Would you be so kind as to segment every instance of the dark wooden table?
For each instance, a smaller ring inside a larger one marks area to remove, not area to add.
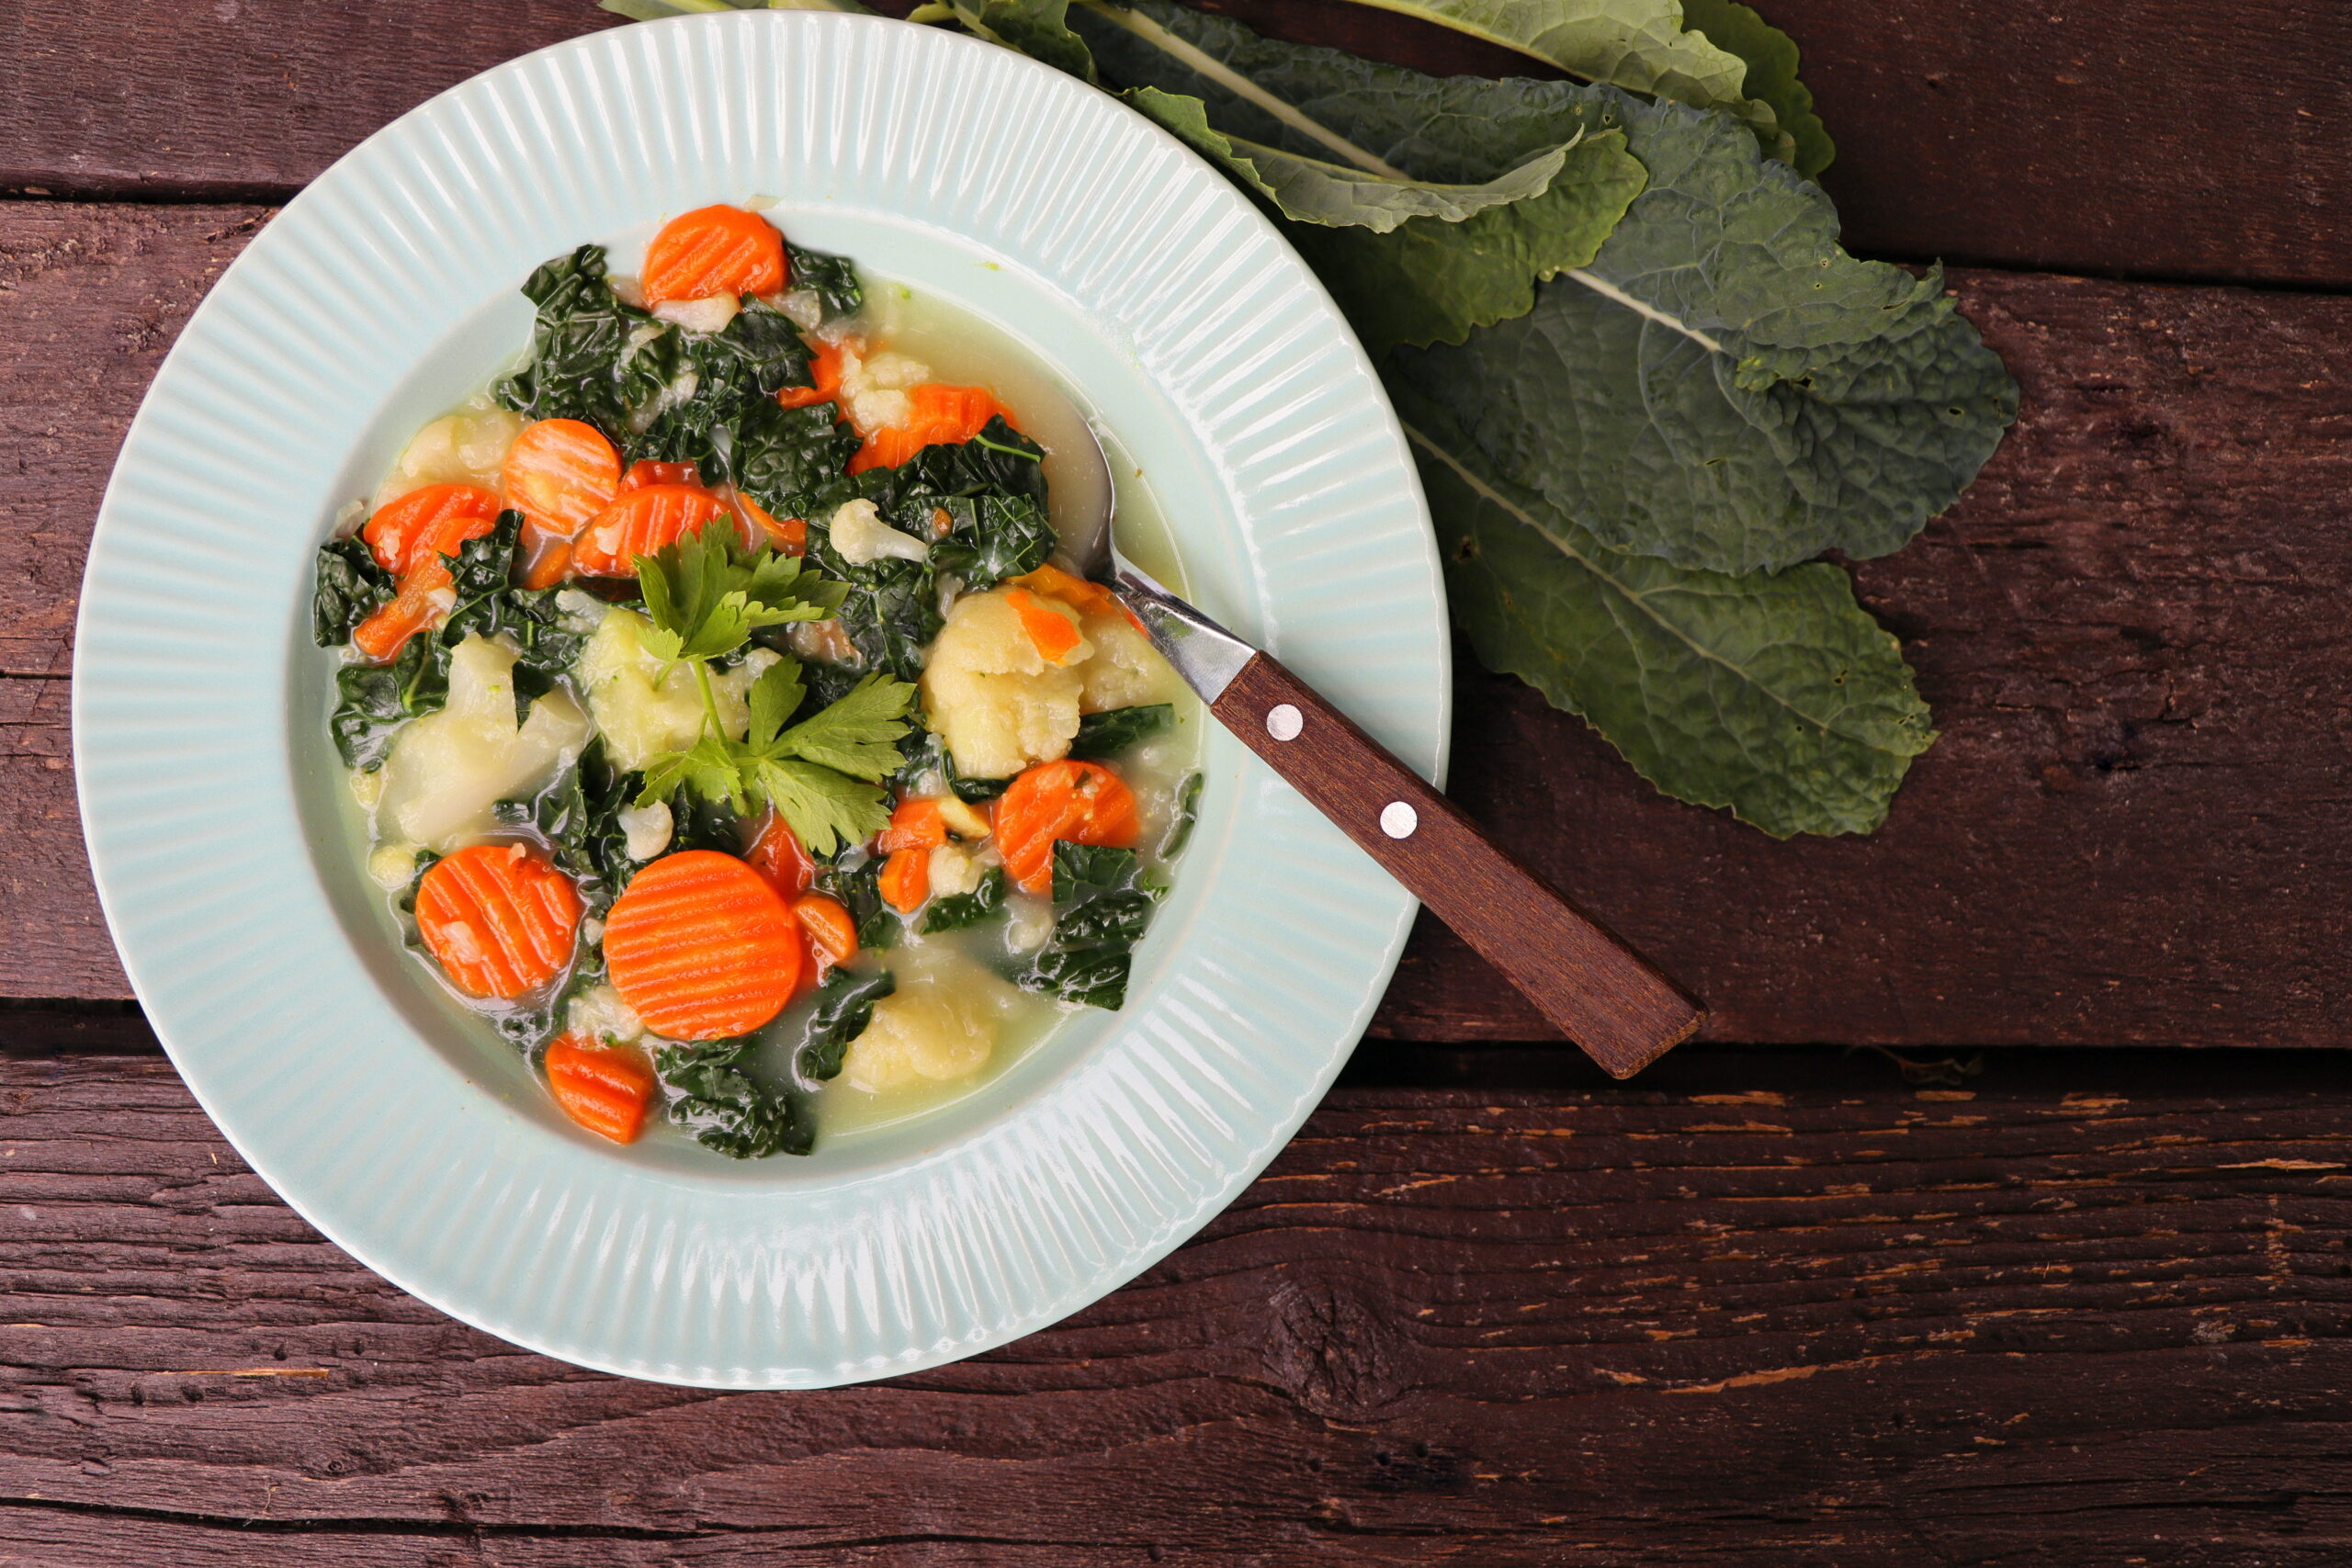
[[[1653,795],[1577,722],[1464,660],[1456,795],[1715,1005],[1713,1035],[1623,1088],[1587,1071],[1450,938],[1424,930],[1343,1085],[1237,1207],[1143,1280],[1069,1321],[992,1355],[889,1383],[823,1393],[713,1395],[581,1373],[449,1322],[359,1269],[273,1199],[196,1110],[137,1016],[88,888],[72,790],[66,714],[73,615],[89,522],[124,427],[175,331],[274,205],[385,119],[472,71],[613,20],[581,0],[0,0],[0,1564],[26,1566],[1250,1562],[1661,1564],[2343,1564],[2352,1551],[2352,10],[2340,0],[1762,0],[1797,40],[1841,156],[1826,178],[1860,254],[1954,263],[1951,286],[2024,386],[2022,419],[1974,491],[1908,551],[1860,570],[1865,599],[1902,637],[1944,733],[1873,840],[1785,844]],[[1435,68],[1495,68],[1481,49],[1331,0],[1231,0],[1264,28]]]

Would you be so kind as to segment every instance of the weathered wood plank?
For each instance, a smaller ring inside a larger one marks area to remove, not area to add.
[[[1761,8],[1804,46],[1806,78],[1842,153],[1825,182],[1846,213],[1850,244],[1867,254],[2056,269],[2352,288],[2352,229],[2335,219],[2352,203],[2352,145],[2340,131],[2352,108],[2352,11],[2332,0],[2163,0],[2126,7],[2027,5],[2018,0],[1770,0]],[[297,0],[226,0],[205,6],[92,6],[71,0],[23,0],[0,9],[0,101],[18,107],[0,127],[0,189],[209,199],[281,199],[379,125],[441,89],[502,60],[615,22],[587,0],[402,0],[401,4],[329,7]],[[1216,6],[1287,37],[1344,46],[1430,70],[1543,73],[1523,58],[1343,0],[1216,0]]]
[[[1659,800],[1576,721],[1464,660],[1454,793],[1716,1008],[1715,1037],[1756,1041],[2339,1043],[2352,1037],[2352,862],[2336,840],[2337,761],[2352,715],[2352,629],[2333,607],[2352,589],[2352,539],[2339,501],[2352,487],[2352,423],[2335,389],[2352,344],[2352,299],[1963,272],[1959,295],[2025,384],[2025,415],[1975,491],[1906,552],[1860,569],[1864,597],[1902,633],[1944,732],[1873,840],[1778,844],[1723,818]],[[84,539],[116,446],[164,345],[261,213],[242,208],[97,208],[25,202],[0,210],[0,438],[19,458],[0,468],[0,525],[29,543],[0,574],[0,668],[50,678],[64,671]],[[123,996],[83,868],[67,771],[62,681],[1,681],[0,996]],[[1405,1039],[1529,1039],[1542,1025],[1449,938],[1417,942],[1376,1029]]]
[[[812,1394],[710,1395],[581,1373],[457,1325],[378,1280],[311,1232],[239,1164],[160,1060],[74,1056],[0,1063],[0,1562],[477,1563],[876,1561],[1838,1564],[2339,1562],[2352,1547],[2352,1087],[2335,1058],[2000,1055],[1970,1088],[1911,1091],[1876,1057],[1702,1052],[1665,1063],[1652,1086],[1606,1089],[1555,1055],[1565,1087],[1478,1094],[1342,1088],[1238,1205],[1132,1288],[999,1354],[879,1386]]]

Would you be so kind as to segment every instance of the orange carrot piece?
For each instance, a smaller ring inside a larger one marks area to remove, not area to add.
[[[559,1106],[579,1125],[624,1145],[634,1141],[641,1131],[654,1089],[653,1074],[628,1055],[590,1042],[576,1034],[566,1034],[549,1044],[543,1057],[550,1089]]]
[[[525,561],[520,586],[527,590],[541,590],[560,584],[571,575],[573,549],[571,539],[546,532],[526,519],[517,550]]]
[[[903,914],[911,913],[922,905],[929,894],[929,852],[928,849],[904,848],[890,852],[877,881],[877,888],[884,900],[893,908]]]
[[[1050,564],[1045,564],[1025,574],[1010,580],[1013,585],[1068,604],[1082,613],[1099,613],[1111,610],[1118,604],[1115,597],[1107,587],[1077,577]]]
[[[781,815],[771,811],[766,817],[745,858],[788,903],[807,893],[813,884],[816,874],[815,863],[802,841]]]
[[[509,451],[501,472],[508,501],[547,531],[570,537],[613,501],[621,479],[620,457],[611,442],[593,426],[573,419],[537,420],[523,430]]]
[[[650,1031],[677,1040],[710,1040],[745,1033],[766,1023],[789,1002],[798,982],[802,958],[799,929],[781,895],[746,861],[713,851],[687,851],[657,859],[636,874],[608,912],[604,945],[611,982]]]
[[[718,295],[770,294],[786,288],[789,276],[781,232],[760,216],[731,206],[717,205],[684,213],[665,224],[650,245],[641,281],[643,296],[649,308],[671,300],[697,299]]]
[[[866,441],[848,465],[848,473],[856,474],[872,468],[899,466],[929,445],[963,443],[978,435],[991,419],[1006,412],[986,388],[928,383],[907,389],[910,413],[903,424],[864,433]]]
[[[445,596],[454,586],[454,580],[443,558],[432,555],[400,580],[393,598],[373,611],[353,629],[351,642],[364,657],[377,663],[388,662],[397,655],[409,637],[435,625],[446,613]]]
[[[679,484],[700,487],[701,481],[696,465],[691,461],[664,462],[647,459],[631,464],[622,477],[615,494],[619,494],[654,484]]]
[[[888,827],[876,839],[876,848],[886,852],[917,849],[927,851],[945,843],[947,833],[940,804],[936,799],[922,798],[905,800],[895,807]]]
[[[465,541],[491,533],[500,510],[498,496],[477,486],[433,483],[410,491],[375,511],[360,531],[380,565],[399,575],[407,572],[429,554],[456,554]]]
[[[517,845],[475,845],[456,852],[428,868],[419,885],[413,910],[424,945],[460,990],[473,997],[512,998],[537,988],[559,975],[571,957],[582,907],[572,882],[532,849]]]
[[[683,485],[658,484],[629,491],[599,513],[579,536],[573,552],[573,570],[584,575],[626,577],[634,575],[633,556],[651,554],[691,532],[698,533],[716,517],[731,515],[726,503],[708,491]]]
[[[1065,662],[1082,641],[1080,631],[1071,620],[1049,608],[1024,588],[1009,589],[1006,598],[1016,611],[1023,627],[1037,652],[1047,663],[1057,666]]]
[[[855,923],[843,905],[827,895],[811,894],[797,900],[793,906],[794,914],[809,942],[820,970],[851,963],[857,955],[859,945]]]
[[[1111,847],[1130,847],[1141,833],[1134,794],[1117,775],[1099,763],[1064,760],[1033,766],[1016,778],[996,805],[992,828],[1008,873],[1024,891],[1043,896],[1052,891],[1052,847],[1057,840]]]
[[[811,371],[815,385],[809,388],[783,388],[776,393],[779,403],[786,409],[795,409],[837,400],[845,366],[844,347],[863,353],[863,344],[859,340],[850,339],[842,342],[820,341],[812,350]]]

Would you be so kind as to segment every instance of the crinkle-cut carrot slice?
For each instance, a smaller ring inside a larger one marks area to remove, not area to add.
[[[607,919],[603,946],[612,984],[650,1031],[677,1040],[711,1040],[746,1033],[771,1021],[795,993],[802,961],[799,928],[784,899],[761,874],[742,860],[713,851],[687,851],[660,858],[639,871],[615,902]]]
[[[518,434],[503,465],[502,479],[509,502],[547,531],[570,536],[611,502],[618,488],[622,472],[619,454],[609,440],[594,426],[576,419],[550,419],[531,423]]]
[[[453,596],[454,580],[445,560],[439,555],[430,555],[399,580],[394,597],[377,608],[352,629],[351,643],[366,658],[379,664],[394,659],[411,637],[437,624],[448,611]]]
[[[1083,639],[1076,623],[1066,615],[1058,614],[1037,596],[1020,587],[1007,591],[1007,599],[1016,612],[1021,625],[1039,656],[1051,665],[1058,666],[1066,662]]]
[[[691,461],[669,462],[644,459],[631,464],[622,477],[616,494],[656,484],[679,484],[700,487],[701,481],[697,466]]]
[[[891,852],[877,879],[877,889],[886,903],[902,914],[913,913],[929,897],[929,849],[904,848]]]
[[[854,338],[838,341],[820,341],[812,350],[810,367],[814,386],[807,388],[785,387],[775,394],[780,404],[786,409],[794,409],[838,400],[845,364],[845,349],[863,354],[863,341]]]
[[[1052,848],[1057,840],[1107,847],[1130,847],[1141,833],[1134,794],[1117,775],[1099,763],[1066,760],[1035,765],[1017,777],[998,802],[993,816],[993,831],[1008,874],[1025,891],[1045,897],[1052,888]]]
[[[585,575],[623,577],[634,575],[633,556],[650,555],[690,532],[698,533],[715,518],[733,516],[727,503],[711,492],[693,486],[651,485],[622,494],[593,519],[575,539],[572,570]]]
[[[649,246],[640,285],[648,307],[673,300],[699,299],[718,295],[768,294],[785,289],[789,277],[782,234],[759,215],[733,207],[717,204],[683,214],[665,224]]]
[[[779,521],[751,497],[741,491],[729,489],[724,497],[742,525],[745,538],[753,545],[765,541],[780,555],[797,558],[806,555],[806,523],[798,519]]]
[[[617,1143],[629,1144],[639,1135],[656,1084],[652,1074],[634,1054],[597,1044],[577,1034],[566,1034],[549,1044],[543,1058],[550,1089],[559,1106],[579,1125]]]
[[[424,943],[460,991],[478,998],[514,998],[538,987],[560,974],[571,957],[582,908],[572,882],[530,847],[516,845],[469,845],[435,863],[421,879],[413,909]]]
[[[497,495],[480,487],[442,482],[414,489],[375,511],[360,532],[379,564],[397,574],[404,574],[431,554],[455,555],[466,541],[492,532],[501,507]]]
[[[979,434],[991,419],[1006,412],[986,388],[928,383],[907,389],[910,413],[903,423],[865,433],[865,441],[846,469],[854,475],[876,467],[896,467],[909,460],[928,445],[965,443]]]

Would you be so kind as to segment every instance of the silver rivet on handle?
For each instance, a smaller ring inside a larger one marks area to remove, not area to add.
[[[1303,730],[1303,715],[1297,706],[1286,703],[1274,705],[1267,713],[1265,722],[1268,732],[1275,740],[1286,742],[1295,739]]]

